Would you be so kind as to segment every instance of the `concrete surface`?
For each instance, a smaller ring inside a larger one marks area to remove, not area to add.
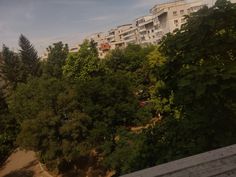
[[[230,146],[211,151],[204,153],[192,156],[160,165],[150,168],[139,171],[129,174],[120,177],[236,177],[236,144],[231,146]]]

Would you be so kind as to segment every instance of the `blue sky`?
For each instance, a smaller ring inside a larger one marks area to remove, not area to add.
[[[11,48],[17,50],[18,38],[21,33],[28,37],[35,46],[39,53],[42,53],[46,47],[54,42],[61,41],[65,42],[72,46],[79,43],[86,36],[92,33],[102,31],[106,31],[113,27],[126,23],[129,23],[137,17],[148,14],[150,8],[155,4],[167,1],[165,0],[0,0],[0,45],[5,44]]]

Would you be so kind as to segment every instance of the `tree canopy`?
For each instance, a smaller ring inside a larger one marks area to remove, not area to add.
[[[132,44],[124,48],[111,50],[105,59],[99,59],[95,43],[91,41],[84,41],[77,53],[69,53],[67,45],[59,42],[48,47],[48,60],[40,61],[35,50],[30,42],[24,36],[20,37],[20,51],[15,53],[4,45],[1,54],[1,76],[8,86],[0,89],[0,158],[5,159],[12,149],[18,146],[25,149],[36,151],[40,160],[51,170],[70,176],[74,174],[82,176],[105,176],[107,172],[113,172],[115,177],[127,173],[206,151],[236,143],[236,106],[235,102],[236,82],[236,5],[224,0],[218,0],[214,6],[210,8],[206,7],[186,17],[187,22],[179,30],[165,36],[159,45],[141,46]]]

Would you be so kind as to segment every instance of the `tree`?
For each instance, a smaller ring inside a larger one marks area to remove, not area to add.
[[[84,154],[89,155],[89,153],[84,153],[90,151],[87,148],[84,152],[83,143],[84,139],[88,136],[88,128],[91,123],[89,117],[84,114],[75,111],[70,114],[67,114],[67,119],[62,119],[59,115],[55,115],[52,110],[49,109],[48,111],[42,111],[38,114],[36,118],[31,120],[27,120],[23,122],[21,132],[18,137],[17,141],[22,147],[26,149],[33,150],[39,153],[39,157],[42,162],[46,164],[49,169],[54,170],[58,170],[59,173],[66,169],[67,166],[75,164]]]
[[[189,17],[186,25],[174,35],[169,35],[163,43],[162,50],[168,57],[166,68],[167,75],[165,81],[167,86],[170,90],[174,90],[174,97],[176,105],[182,108],[181,115],[185,117],[186,121],[189,120],[194,123],[198,122],[198,127],[192,127],[198,129],[204,136],[195,139],[195,143],[203,146],[199,151],[203,151],[231,144],[235,142],[234,131],[236,112],[232,97],[229,93],[235,92],[235,68],[236,50],[235,46],[236,42],[236,28],[235,23],[236,5],[224,0],[218,0],[215,5],[211,8],[206,7],[195,13]]]
[[[21,66],[21,62],[19,56],[4,45],[3,46],[2,51],[0,56],[1,60],[0,65],[0,76],[2,81],[2,87],[9,88],[6,90],[11,89],[15,89],[18,83],[21,82],[21,77],[22,73],[20,68]]]
[[[162,42],[161,48],[149,54],[148,58],[149,66],[155,65],[150,71],[153,78],[151,89],[151,100],[161,112],[162,117],[155,125],[143,131],[139,136],[140,141],[137,146],[136,142],[128,141],[130,144],[125,146],[127,153],[118,148],[113,153],[114,162],[110,159],[108,162],[123,173],[138,170],[192,155],[235,143],[236,110],[234,102],[235,98],[232,94],[236,91],[235,62],[236,57],[235,52],[236,37],[235,16],[236,10],[235,5],[227,1],[217,1],[216,5],[211,8],[205,7],[198,12],[191,15],[182,29],[177,30],[175,34],[169,34]],[[127,160],[123,160],[122,155],[130,154]],[[136,148],[129,150],[128,146]],[[121,143],[125,143],[126,141],[121,141]]]
[[[0,164],[4,162],[4,161],[10,153],[15,147],[14,141],[15,143],[16,136],[19,130],[19,126],[16,121],[9,111],[7,101],[8,98],[12,93],[15,89],[17,85],[21,80],[20,61],[19,56],[15,53],[5,46],[3,46],[3,49],[0,58],[0,91],[0,160]]]
[[[90,124],[90,118],[85,114],[81,113],[78,103],[75,98],[75,91],[71,85],[67,84],[67,82],[53,78],[46,78],[41,78],[30,79],[28,83],[19,85],[13,95],[9,99],[9,104],[10,110],[15,117],[17,117],[17,122],[21,123],[21,130],[17,138],[17,144],[26,149],[33,150],[39,153],[39,157],[42,162],[46,164],[48,168],[54,170],[56,169],[60,171],[67,167],[67,165],[72,163],[82,156],[79,148],[83,149],[80,144],[87,135],[86,131]]]
[[[40,70],[39,63],[39,58],[36,51],[33,46],[30,42],[25,36],[21,34],[19,40],[19,46],[20,48],[19,53],[21,60],[22,64],[22,68],[21,68],[23,72],[23,80],[26,81],[26,79],[30,76],[38,76],[40,73],[39,68]]]
[[[164,64],[156,75],[157,79],[161,78],[161,83],[153,93],[154,98],[159,96],[167,101],[168,110],[162,109],[164,115],[159,123],[153,127],[143,132],[144,136],[143,142],[138,153],[137,160],[140,164],[139,169],[148,167],[173,160],[232,144],[236,143],[235,133],[236,119],[236,111],[234,101],[234,97],[231,93],[236,91],[235,63],[236,55],[235,51],[236,39],[236,28],[235,23],[236,5],[224,0],[220,0],[211,8],[205,7],[187,18],[187,23],[173,34],[168,34],[163,41],[160,49],[166,60]]]
[[[46,62],[45,63],[44,70],[44,74],[45,74],[50,77],[62,78],[62,68],[65,64],[66,60],[67,57],[69,52],[68,46],[66,43],[65,45],[61,42],[57,42],[59,43],[54,43],[53,46],[49,46],[47,49],[48,53],[48,57]]]
[[[12,114],[17,118],[19,122],[21,122],[28,119],[34,119],[40,111],[49,109],[50,107],[56,114],[60,114],[57,112],[62,109],[58,108],[57,100],[58,96],[66,90],[67,86],[66,82],[60,80],[55,78],[47,78],[42,77],[38,78],[34,78],[30,79],[27,83],[23,83],[19,85],[15,91],[10,97],[8,102],[9,108]],[[61,113],[62,115],[65,113]],[[70,93],[69,90],[68,93]]]
[[[63,68],[63,72],[65,76],[65,77],[70,78],[73,80],[81,80],[79,79],[85,80],[90,77],[94,76],[102,72],[103,68],[98,57],[98,53],[96,47],[93,43],[86,40],[85,40],[81,46],[79,52],[75,54],[71,54],[69,55],[65,65]]]
[[[122,49],[116,49],[111,51],[108,55],[105,60],[106,65],[111,71],[116,72],[123,72],[124,75],[126,75],[131,78],[134,85],[134,92],[138,93],[140,101],[141,100],[147,100],[149,96],[148,91],[148,87],[150,83],[149,77],[149,73],[147,59],[148,54],[156,48],[154,46],[142,47],[139,45],[129,44],[126,48]]]
[[[21,130],[17,138],[17,143],[24,148],[37,151],[41,160],[51,169],[56,169],[62,172],[69,167],[76,171],[92,164],[93,169],[99,167],[103,172],[108,169],[115,170],[117,175],[126,173],[213,149],[232,144],[236,142],[235,134],[236,119],[235,98],[233,94],[236,90],[236,75],[235,71],[236,47],[236,6],[227,1],[219,0],[214,7],[210,8],[205,7],[187,17],[187,23],[173,34],[168,34],[162,42],[161,46],[142,47],[137,45],[131,45],[124,49],[112,50],[105,60],[99,61],[94,43],[85,41],[78,53],[69,55],[65,63],[67,48],[62,43],[58,43],[49,49],[51,53],[49,57],[48,68],[48,73],[40,77],[28,77],[27,82],[18,84],[14,92],[7,100],[1,101],[0,106],[7,107],[6,111],[0,112],[0,118],[9,113],[18,120],[8,118],[9,122],[13,120],[21,125]],[[6,119],[1,119],[0,130],[12,130],[10,124],[1,123]],[[159,118],[154,123],[149,120],[158,113]],[[0,143],[4,144],[7,136],[1,134]],[[139,134],[130,130],[141,126]],[[147,105],[141,106],[139,101],[146,101]],[[61,77],[61,66],[63,66],[63,77]]]
[[[122,150],[127,144],[127,142],[118,144],[117,138],[125,134],[120,134],[120,130],[129,130],[129,127],[134,126],[143,121],[143,112],[147,111],[140,107],[138,103],[138,100],[133,92],[132,83],[129,77],[128,77],[122,73],[117,72],[115,73],[110,73],[104,76],[96,77],[90,79],[86,81],[81,82],[81,81],[77,83],[78,95],[77,99],[79,100],[82,109],[85,113],[91,117],[93,124],[90,134],[88,138],[88,143],[104,158],[103,162],[107,168],[116,169],[118,174],[121,168],[126,168],[128,167],[119,166],[124,158],[116,154],[122,153],[126,153]],[[145,120],[150,119],[151,115],[147,113],[145,119]],[[132,151],[127,151],[127,155],[130,152]]]
[[[13,116],[9,113],[8,106],[6,101],[6,97],[5,97],[2,89],[0,89],[0,164],[4,162],[4,161],[10,153],[14,148],[15,147],[14,143],[19,129],[19,126],[16,122]]]

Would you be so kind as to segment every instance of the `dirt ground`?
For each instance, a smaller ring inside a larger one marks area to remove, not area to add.
[[[15,150],[7,160],[4,165],[0,167],[0,177],[52,177],[48,172],[44,171],[36,157],[34,152],[31,151]]]

